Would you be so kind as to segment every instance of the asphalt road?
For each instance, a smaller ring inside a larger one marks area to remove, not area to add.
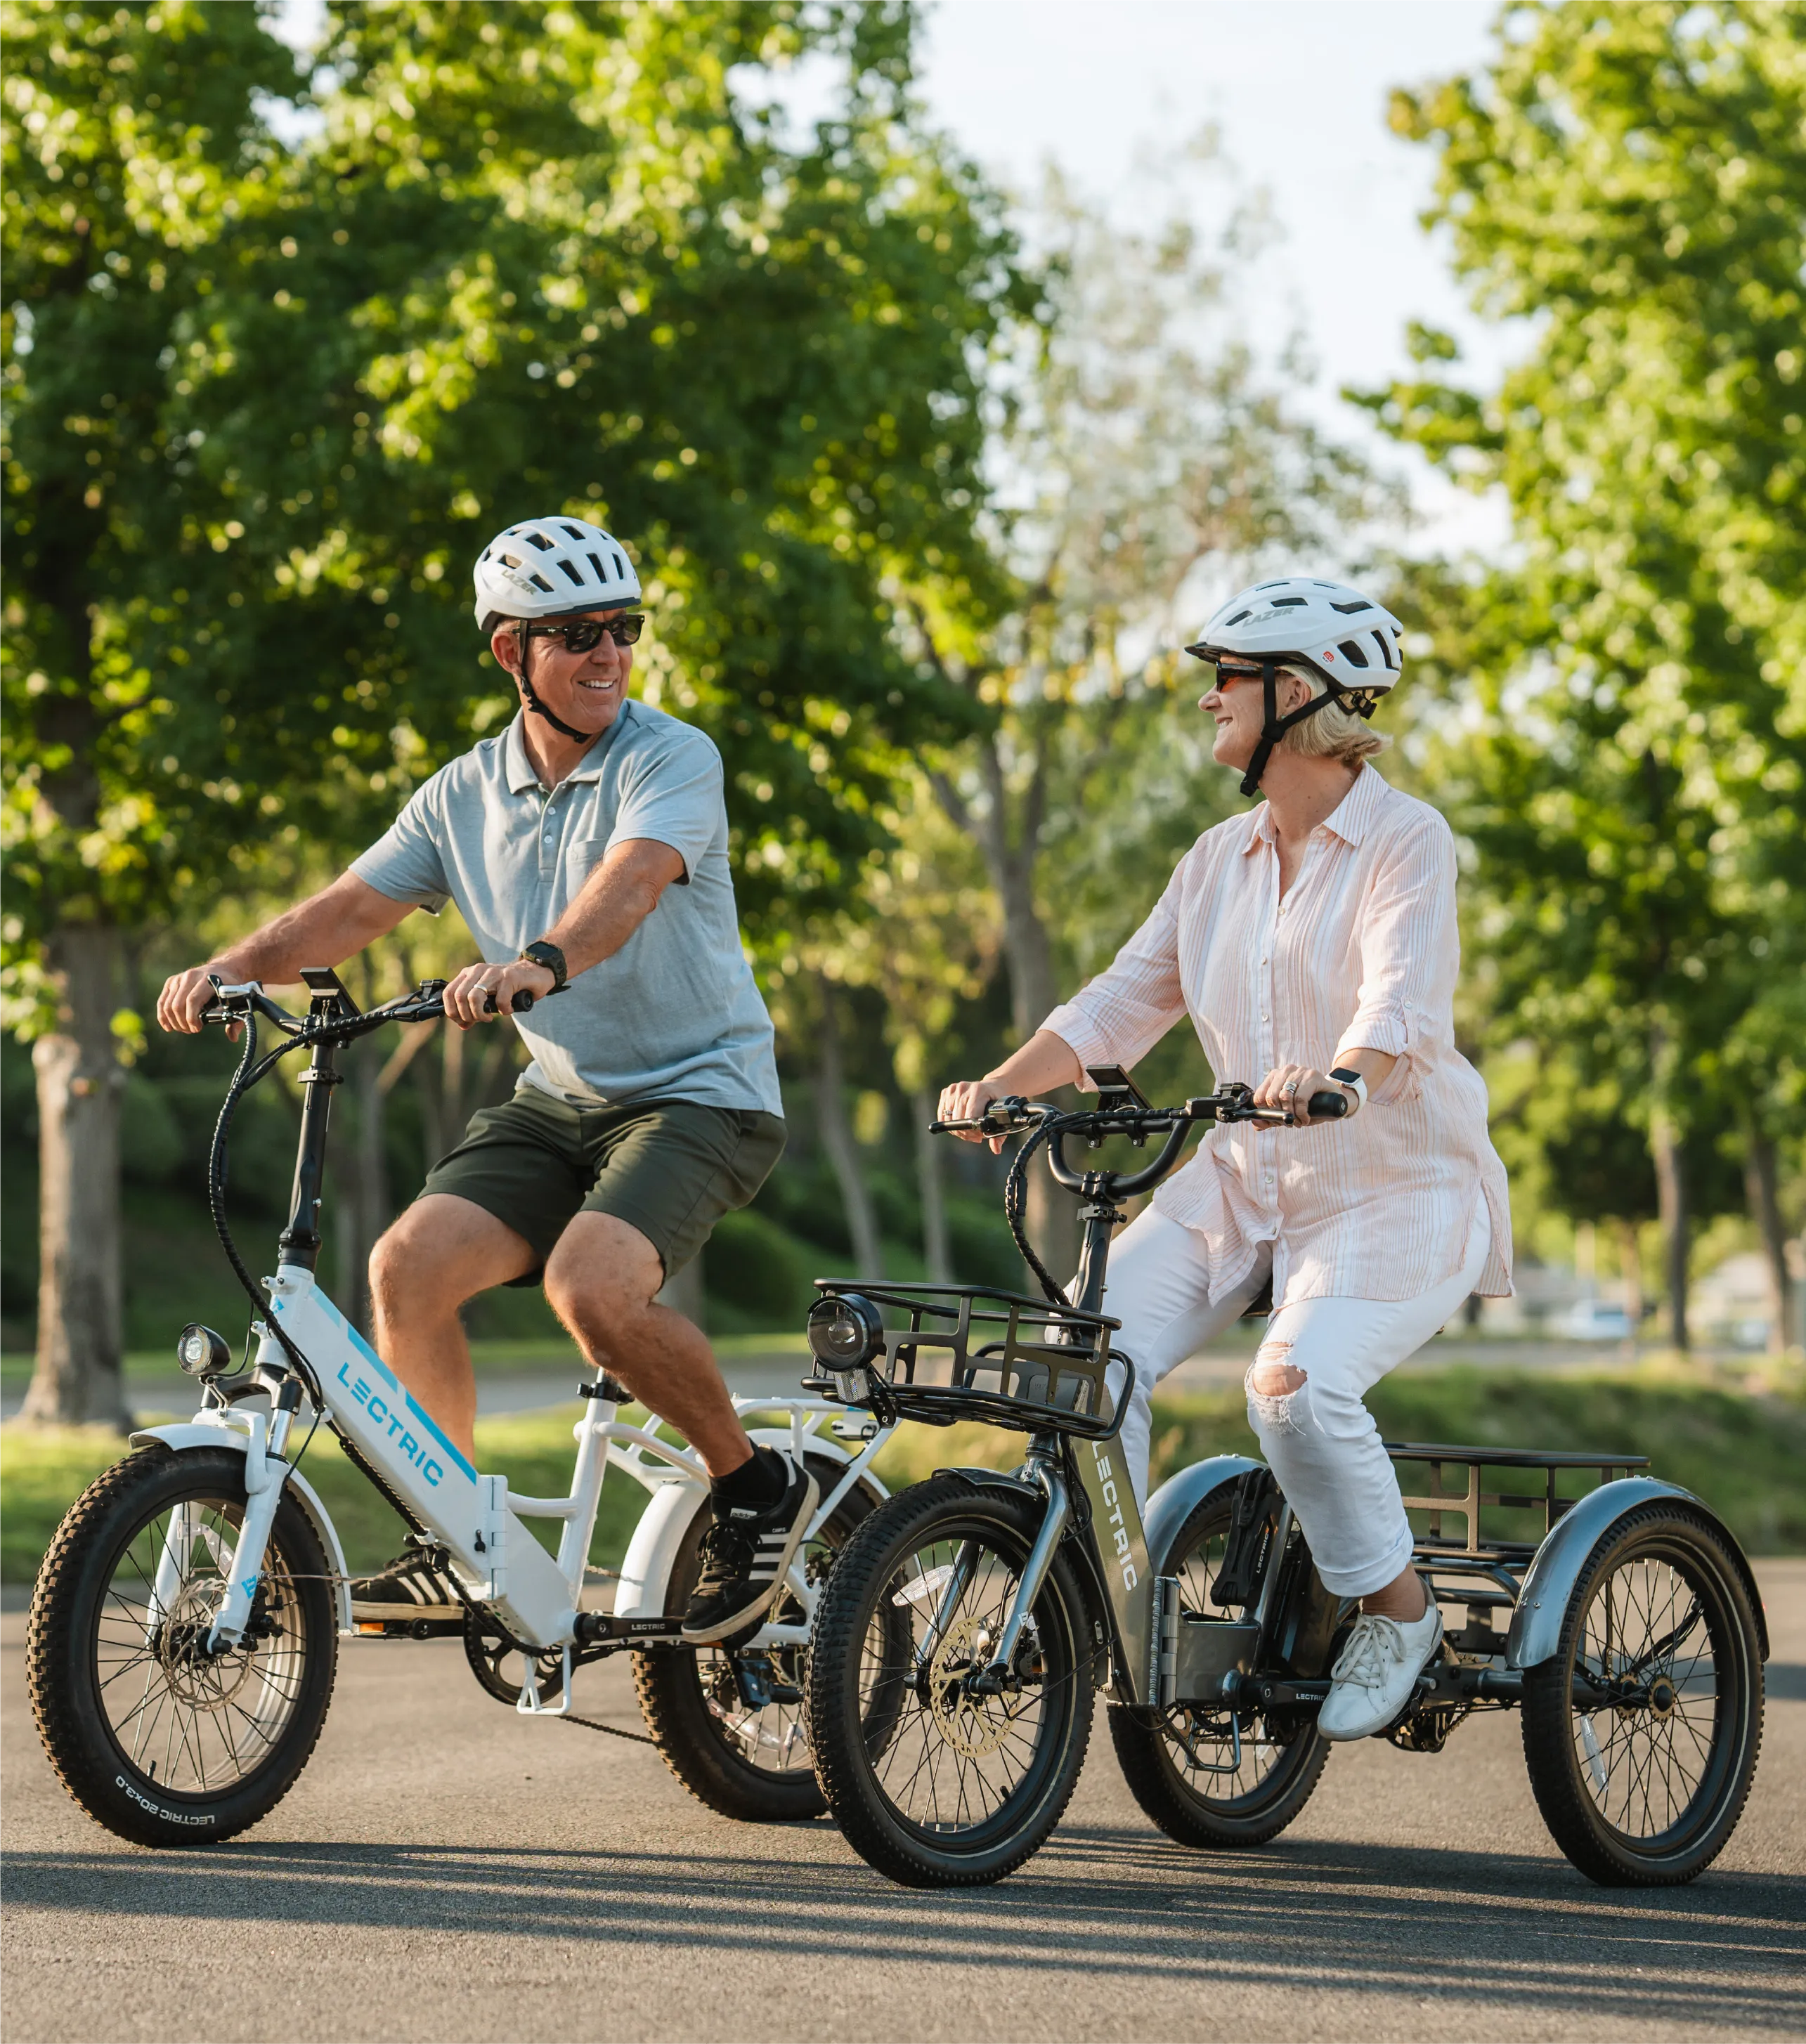
[[[0,2011],[10,2044],[125,2040],[767,2039],[986,2040],[1201,2038],[1670,2039],[1738,2031],[1806,2036],[1806,1561],[1761,1566],[1775,1646],[1765,1754],[1743,1825],[1716,1868],[1691,1888],[1647,1894],[1594,1889],[1556,1855],[1530,1800],[1512,1718],[1470,1722],[1441,1756],[1404,1756],[1377,1742],[1335,1754],[1312,1803],[1283,1839],[1249,1855],[1203,1855],[1169,1844],[1143,1819],[1121,1785],[1101,1725],[1067,1822],[1026,1871],[998,1888],[944,1897],[897,1890],[867,1870],[827,1824],[759,1831],[717,1819],[688,1800],[651,1751],[562,1724],[519,1721],[478,1692],[455,1646],[352,1645],[319,1751],[297,1789],[261,1827],[228,1847],[162,1857],[128,1848],[93,1826],[65,1797],[39,1753],[22,1692],[22,1617],[0,1620],[0,1784],[6,1816]],[[624,1727],[636,1724],[624,1669],[617,1663],[580,1677],[579,1703]]]

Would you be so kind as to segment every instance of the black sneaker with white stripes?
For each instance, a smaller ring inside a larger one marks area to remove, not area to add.
[[[814,1478],[786,1451],[758,1450],[782,1465],[785,1486],[776,1502],[763,1506],[740,1505],[717,1492],[712,1500],[716,1522],[704,1535],[700,1550],[701,1573],[686,1611],[681,1635],[686,1644],[700,1645],[722,1640],[756,1621],[776,1597],[819,1500],[819,1488]]]
[[[352,1578],[348,1585],[354,1623],[362,1628],[378,1625],[421,1635],[432,1631],[463,1630],[465,1610],[447,1578],[432,1566],[418,1546],[411,1545],[381,1570],[368,1577]]]

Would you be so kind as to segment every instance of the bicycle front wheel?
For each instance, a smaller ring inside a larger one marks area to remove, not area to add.
[[[1091,1664],[1084,1596],[1066,1557],[1056,1558],[1003,1682],[993,1690],[977,1680],[999,1646],[1042,1516],[1038,1501],[945,1477],[914,1486],[876,1510],[855,1536],[828,1582],[818,1608],[809,1673],[808,1715],[817,1773],[831,1812],[850,1842],[872,1866],[904,1885],[941,1888],[993,1883],[1016,1869],[1045,1842],[1063,1813],[1083,1764],[1092,1720]]]
[[[279,1505],[248,1627],[236,1647],[209,1654],[206,1640],[223,1598],[246,1504],[242,1455],[210,1448],[175,1454],[161,1446],[141,1449],[99,1476],[66,1515],[40,1570],[27,1629],[27,1676],[34,1714],[48,1757],[71,1794],[100,1824],[135,1843],[185,1847],[226,1839],[261,1819],[287,1792],[312,1754],[332,1695],[337,1647],[328,1566],[315,1530],[291,1496]]]

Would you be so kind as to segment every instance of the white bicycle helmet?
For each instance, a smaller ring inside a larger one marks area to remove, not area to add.
[[[1246,796],[1257,790],[1274,747],[1288,729],[1310,717],[1331,699],[1342,698],[1363,718],[1370,718],[1378,698],[1393,687],[1401,674],[1403,625],[1396,616],[1348,585],[1317,578],[1288,576],[1251,586],[1222,604],[1187,653],[1215,664],[1224,655],[1238,655],[1261,667],[1264,694],[1264,728],[1241,786]],[[1285,718],[1277,716],[1276,680],[1280,667],[1306,667],[1324,682],[1326,691]]]
[[[620,543],[604,529],[579,519],[560,516],[524,521],[506,528],[484,549],[475,567],[475,615],[478,625],[489,629],[498,618],[543,619],[640,601],[642,591],[638,575]]]
[[[505,529],[484,549],[475,567],[475,617],[486,634],[506,620],[544,620],[639,601],[642,588],[633,565],[618,541],[605,530],[578,518],[559,517],[521,522]],[[594,736],[562,720],[541,701],[528,674],[530,642],[522,636],[518,678],[526,707],[570,739],[582,740]]]

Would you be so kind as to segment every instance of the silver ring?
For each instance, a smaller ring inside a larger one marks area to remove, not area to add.
[[[1289,1081],[1282,1088],[1282,1097],[1289,1098],[1294,1096],[1298,1089],[1298,1081]]]

